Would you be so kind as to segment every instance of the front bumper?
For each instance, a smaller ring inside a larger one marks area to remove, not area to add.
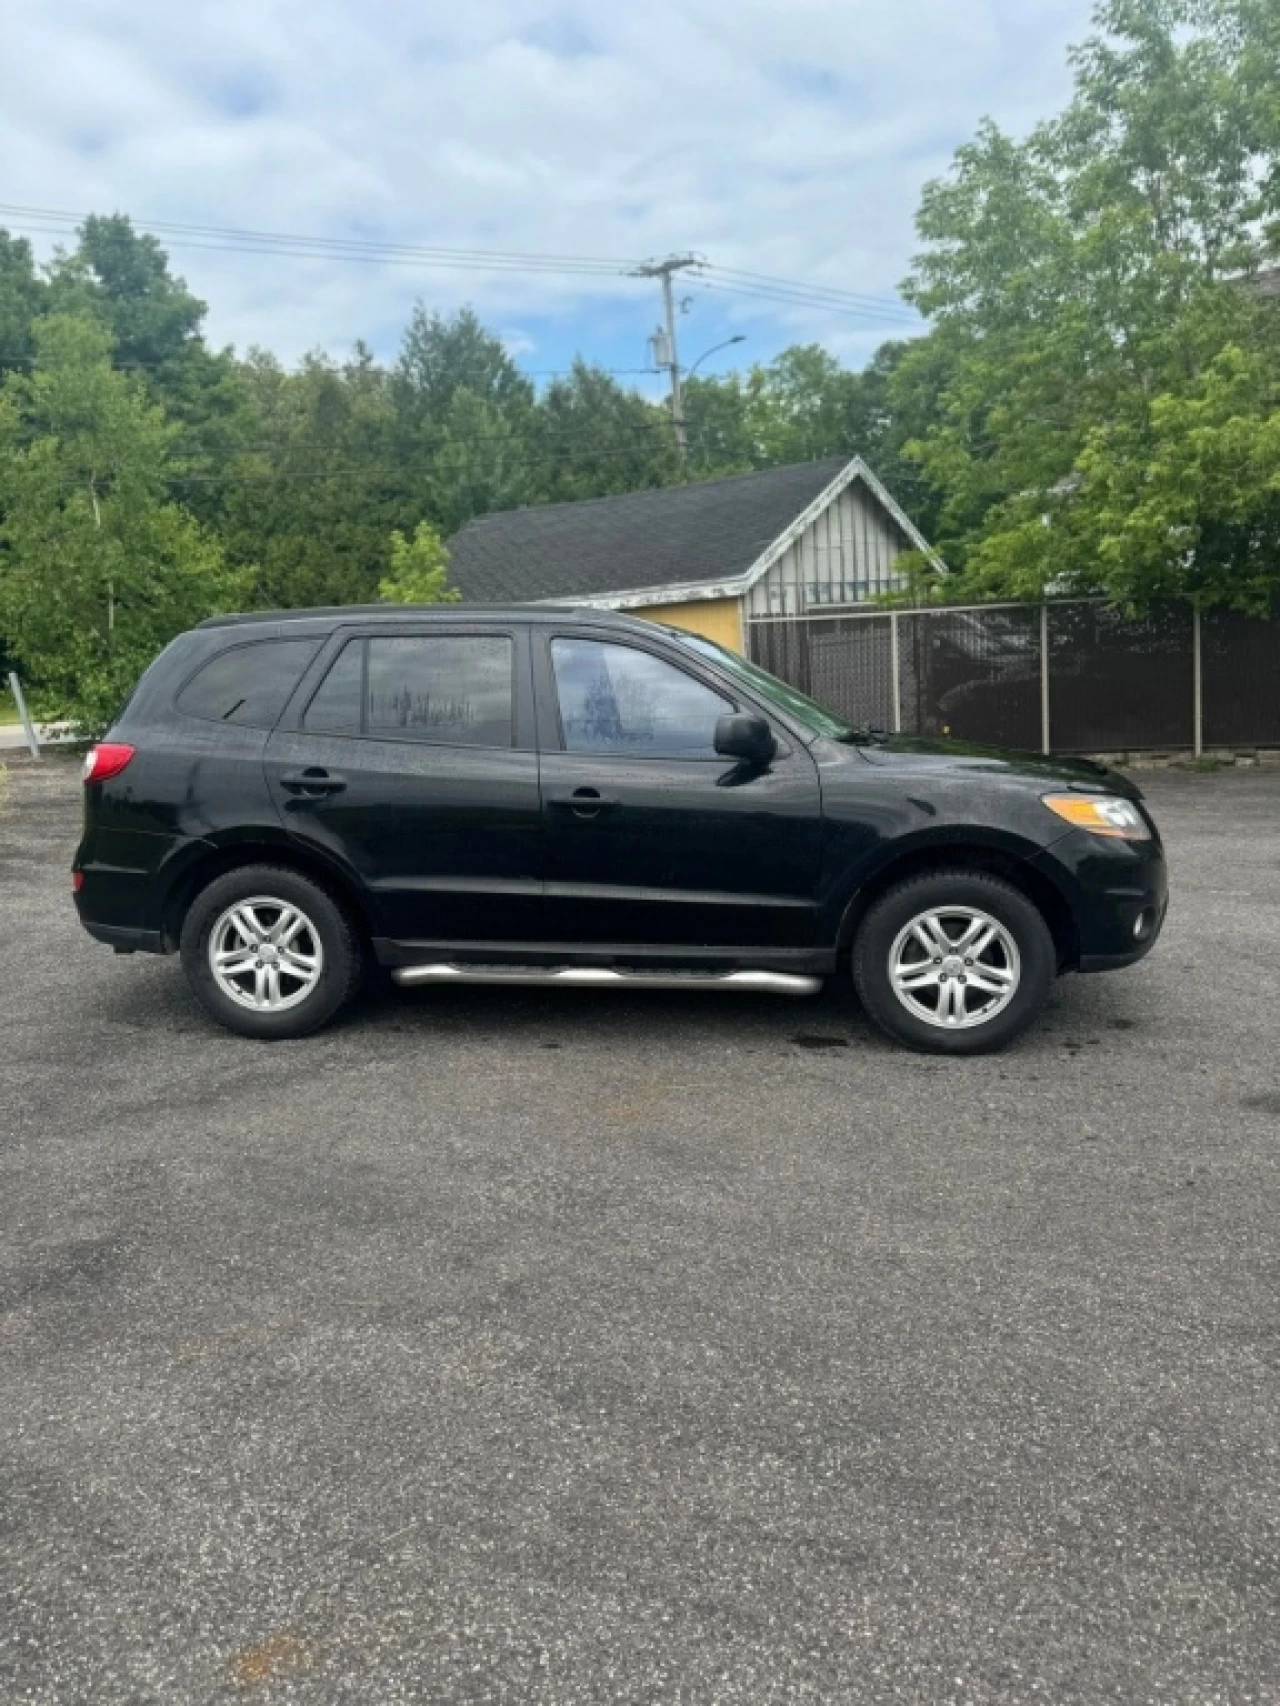
[[[1168,908],[1168,877],[1164,851],[1157,837],[1141,843],[1103,837],[1077,829],[1038,854],[1031,862],[1063,892],[1071,905],[1077,943],[1075,969],[1087,973],[1121,969],[1137,963],[1151,951],[1162,932]]]

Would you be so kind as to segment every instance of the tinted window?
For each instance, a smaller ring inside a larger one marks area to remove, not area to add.
[[[647,652],[604,642],[574,639],[556,639],[552,650],[565,748],[570,751],[625,754],[644,757],[713,757],[716,720],[733,711],[734,705],[681,670]]]
[[[273,728],[302,673],[317,650],[318,640],[274,640],[236,646],[208,661],[184,687],[177,700],[177,710],[188,716],[266,729]]]
[[[306,728],[455,745],[510,746],[512,739],[513,693],[513,652],[508,637],[442,635],[353,641],[342,650],[310,704],[304,720]]]
[[[510,746],[512,738],[512,644],[506,637],[435,636],[407,638],[380,638],[368,640],[366,728],[370,736],[387,735],[451,744]]]
[[[339,733],[356,734],[360,732],[360,718],[364,641],[348,642],[330,668],[319,688],[311,700],[304,717],[304,726],[309,729]]]
[[[684,631],[669,629],[670,636],[692,650],[710,659],[766,700],[798,721],[812,733],[839,740],[851,738],[858,732],[842,718],[741,656],[702,637]]]

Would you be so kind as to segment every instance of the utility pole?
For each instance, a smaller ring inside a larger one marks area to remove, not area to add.
[[[632,276],[661,279],[665,320],[665,339],[661,328],[651,341],[654,349],[656,367],[667,370],[670,378],[671,412],[679,462],[682,470],[688,467],[688,445],[676,333],[676,313],[672,281],[674,273],[704,264],[693,254],[671,255],[665,260],[647,263],[636,269]]]

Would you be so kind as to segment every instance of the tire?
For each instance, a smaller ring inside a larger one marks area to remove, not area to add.
[[[329,892],[310,879],[286,867],[258,864],[234,869],[213,880],[196,896],[184,919],[180,948],[182,964],[193,993],[209,1015],[232,1031],[263,1041],[306,1037],[331,1021],[354,996],[362,980],[365,956],[357,926]],[[234,909],[260,927],[254,948],[255,932],[230,917]],[[269,937],[276,930],[283,945],[275,948]],[[223,962],[221,976],[212,961],[216,953]]]
[[[916,1051],[949,1055],[991,1053],[1008,1046],[1032,1024],[1046,1002],[1057,973],[1057,952],[1044,916],[1022,892],[997,876],[945,868],[904,881],[877,901],[861,923],[853,946],[853,977],[866,1013],[895,1040]],[[964,952],[966,929],[979,932],[968,944],[980,954],[977,960]],[[947,940],[947,952],[936,934],[939,925]]]

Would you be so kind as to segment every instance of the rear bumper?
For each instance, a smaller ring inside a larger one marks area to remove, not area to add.
[[[143,952],[161,954],[165,952],[161,931],[121,926],[106,925],[88,920],[81,916],[81,923],[90,936],[122,953]]]
[[[164,907],[167,894],[186,864],[209,845],[194,838],[93,826],[85,833],[71,867],[80,879],[73,898],[81,924],[95,940],[124,951],[164,953],[173,945],[164,941]]]
[[[1141,961],[1157,943],[1164,925],[1169,899],[1166,861],[1158,840],[1135,842],[1100,837],[1078,829],[1039,854],[1032,862],[1064,892],[1071,905],[1077,941],[1076,969],[1086,974],[1126,968]]]

